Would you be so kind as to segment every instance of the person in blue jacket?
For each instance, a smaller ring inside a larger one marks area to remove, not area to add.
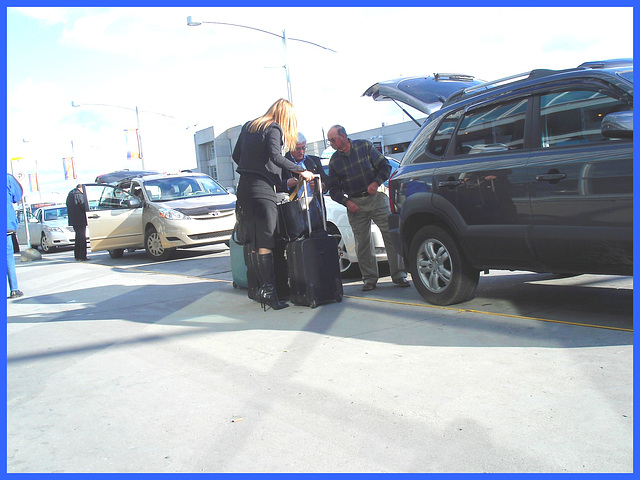
[[[15,266],[14,251],[14,247],[12,239],[12,235],[16,233],[18,226],[18,220],[13,205],[19,201],[23,195],[23,190],[19,182],[11,174],[7,173],[7,274],[10,290],[10,294],[8,298],[13,299],[23,296],[23,292],[18,289],[18,284]]]

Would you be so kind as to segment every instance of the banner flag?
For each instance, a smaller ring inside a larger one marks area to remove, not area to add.
[[[38,182],[37,173],[33,173],[35,174],[28,174],[29,180],[30,191],[32,192],[39,191],[39,187]]]
[[[74,179],[78,178],[77,177],[75,172],[74,163],[73,157],[67,157],[62,159],[63,161],[63,166],[64,170],[65,180]]]
[[[140,157],[139,138],[137,129],[125,129],[126,136],[127,148],[127,159],[139,159]]]

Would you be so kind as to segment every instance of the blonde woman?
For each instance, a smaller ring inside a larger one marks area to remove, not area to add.
[[[295,147],[297,139],[297,119],[293,105],[285,99],[278,99],[263,116],[248,122],[243,126],[232,156],[238,166],[236,170],[240,175],[237,193],[239,205],[243,212],[244,219],[249,227],[249,233],[251,248],[251,264],[248,269],[256,272],[260,286],[258,297],[264,309],[268,306],[276,310],[289,306],[279,299],[276,291],[273,254],[277,221],[276,188],[280,188],[283,183],[282,169],[296,173],[309,181],[313,179],[313,174],[297,164],[285,158],[283,154]]]

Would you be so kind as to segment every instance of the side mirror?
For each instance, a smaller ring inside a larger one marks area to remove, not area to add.
[[[633,111],[624,111],[622,112],[617,112],[611,113],[605,116],[602,122],[601,130],[603,137],[617,139],[625,138],[633,138]]]
[[[143,205],[139,197],[133,197],[129,198],[126,203],[129,209],[130,208],[139,208]]]
[[[234,187],[225,187],[227,191],[231,194],[235,194],[236,192]]]

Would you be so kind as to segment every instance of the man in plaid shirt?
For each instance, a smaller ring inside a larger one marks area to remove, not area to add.
[[[378,190],[379,186],[389,178],[391,171],[391,166],[385,157],[367,140],[349,140],[346,131],[341,125],[335,125],[328,131],[328,139],[331,145],[336,151],[331,157],[329,165],[330,195],[333,200],[345,206],[348,211],[348,218],[355,237],[358,262],[364,280],[363,291],[369,291],[375,289],[379,276],[377,263],[371,244],[371,221],[375,222],[382,233],[393,282],[402,287],[408,287],[410,284],[406,278],[406,272],[402,266],[396,250],[392,242],[388,224],[389,200],[386,194]]]

